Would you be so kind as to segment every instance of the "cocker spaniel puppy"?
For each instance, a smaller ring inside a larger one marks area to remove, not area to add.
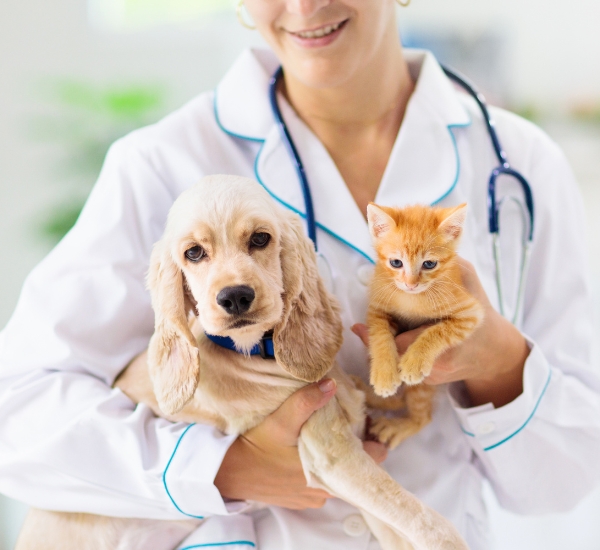
[[[148,282],[155,314],[155,331],[149,344],[148,369],[127,369],[117,384],[127,394],[152,407],[156,413],[174,420],[211,423],[227,434],[241,434],[260,423],[298,389],[327,375],[336,380],[338,391],[331,401],[312,415],[301,430],[298,446],[307,482],[358,507],[384,550],[464,550],[468,548],[452,525],[395,482],[364,450],[359,436],[364,430],[364,395],[334,361],[342,342],[342,330],[337,303],[324,287],[318,274],[313,244],[305,235],[299,217],[277,205],[262,187],[250,179],[232,176],[209,176],[181,195],[172,206],[164,235],[152,252]],[[37,547],[22,536],[18,550],[49,548],[48,540],[62,540],[56,548],[69,549],[73,529],[90,533],[97,519],[93,516],[35,512],[27,523],[28,534],[38,513],[49,526],[53,517],[60,518],[61,526],[37,531],[46,543]],[[118,520],[109,527],[122,540],[148,528],[148,520]],[[272,334],[274,359],[247,353],[268,334]],[[239,352],[215,343],[208,335],[228,338]],[[88,547],[104,550],[97,537]],[[196,524],[178,523],[190,532]],[[194,332],[192,323],[201,329]]]

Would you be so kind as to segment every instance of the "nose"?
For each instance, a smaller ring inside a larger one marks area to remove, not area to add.
[[[255,292],[251,287],[244,285],[238,285],[240,286],[225,287],[219,292],[216,299],[218,304],[230,315],[238,315],[247,312],[255,297]]]
[[[412,290],[416,289],[419,285],[419,283],[413,283],[411,284],[407,282],[405,284],[408,290]]]
[[[320,9],[330,3],[330,0],[287,0],[287,10],[292,13],[306,17],[312,16]]]

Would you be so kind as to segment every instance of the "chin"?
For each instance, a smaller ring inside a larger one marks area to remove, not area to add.
[[[226,331],[226,335],[230,337],[235,344],[236,348],[244,352],[248,352],[258,343],[265,332],[264,328],[261,326],[254,325],[239,329],[235,329],[230,331]]]
[[[340,87],[347,83],[352,78],[353,68],[348,67],[348,62],[339,56],[335,55],[326,55],[309,52],[308,55],[303,55],[303,59],[294,65],[296,66],[289,69],[292,73],[295,79],[301,82],[304,86],[314,89],[330,89]]]

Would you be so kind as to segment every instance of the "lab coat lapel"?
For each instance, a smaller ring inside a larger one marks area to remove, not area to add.
[[[386,205],[397,206],[412,204],[436,204],[448,195],[457,184],[460,174],[460,161],[454,132],[471,124],[468,113],[461,103],[455,90],[432,55],[424,52],[407,52],[407,58],[413,74],[420,68],[415,90],[407,106],[406,113],[376,197],[376,202]]]

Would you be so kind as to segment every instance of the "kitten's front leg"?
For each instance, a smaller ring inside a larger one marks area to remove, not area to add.
[[[464,341],[470,336],[480,323],[483,317],[483,310],[478,304],[467,314],[443,320],[431,326],[421,333],[409,347],[400,360],[400,380],[409,385],[417,384],[430,374],[436,359],[448,349]]]
[[[399,356],[397,350],[394,333],[390,324],[390,317],[376,308],[369,308],[367,315],[367,323],[369,334],[369,349],[371,361],[370,376],[370,381],[377,395],[385,397],[394,395],[401,382],[399,367]]]

